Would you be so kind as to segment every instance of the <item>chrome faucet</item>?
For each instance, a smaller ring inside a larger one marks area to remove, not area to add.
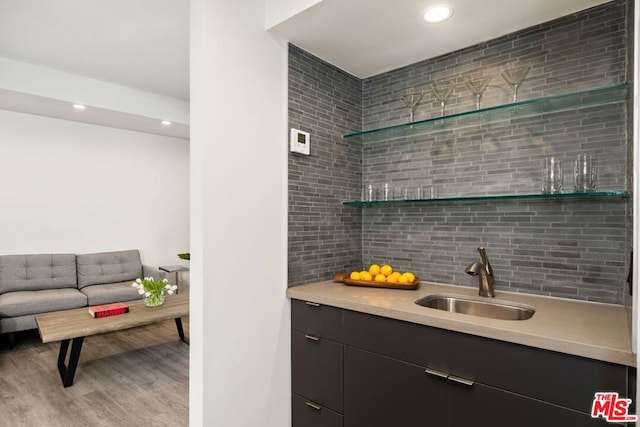
[[[479,295],[485,297],[495,297],[494,290],[493,270],[490,264],[484,247],[479,247],[478,250],[481,256],[482,262],[475,262],[471,264],[466,268],[465,273],[466,273],[472,276],[478,276],[479,280]]]

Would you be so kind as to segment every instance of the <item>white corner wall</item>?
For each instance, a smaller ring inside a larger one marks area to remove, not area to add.
[[[191,239],[192,243],[190,336],[191,348],[190,375],[190,426],[256,427],[285,427],[290,425],[290,306],[286,297],[287,245],[287,52],[285,43],[277,40],[265,31],[265,0],[191,0],[191,82]]]
[[[82,253],[139,248],[144,265],[181,264],[176,254],[189,250],[189,143],[184,140],[0,110],[0,150],[2,161],[0,169],[0,192],[2,199],[0,218],[0,254],[41,253]]]
[[[275,26],[322,1],[324,0],[265,0],[267,6],[266,13],[266,23],[265,27],[268,29]]]

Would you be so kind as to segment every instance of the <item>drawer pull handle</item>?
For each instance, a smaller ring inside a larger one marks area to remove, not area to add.
[[[426,370],[425,368],[425,373],[442,378],[446,379],[450,376],[448,374],[427,368]]]
[[[449,374],[448,379],[461,384],[468,386],[473,386],[474,382],[474,381],[458,377],[450,375]]]
[[[307,301],[305,303],[310,306],[316,307],[320,307],[321,305],[318,303]]]
[[[321,410],[322,408],[323,407],[315,403],[309,401],[305,401],[306,405],[316,410]]]
[[[310,340],[315,341],[320,341],[320,338],[315,336],[310,335],[306,335],[305,333],[304,337]]]

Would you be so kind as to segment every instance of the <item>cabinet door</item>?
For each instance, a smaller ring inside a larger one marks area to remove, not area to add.
[[[310,401],[294,393],[292,401],[292,427],[343,427],[343,420],[341,415],[325,407],[321,407]]]
[[[450,387],[451,405],[451,427],[511,427],[515,426],[522,427],[558,426],[567,427],[608,426],[613,425],[601,419],[593,419],[589,415],[570,409],[564,408],[520,395],[477,383],[469,386],[452,382]]]
[[[449,385],[447,380],[427,374],[423,367],[344,345],[344,427],[401,427],[448,426],[448,393]]]
[[[313,336],[295,331],[292,335],[292,382],[293,392],[298,394],[320,405],[341,413],[343,408],[343,344],[334,342],[330,340]]]

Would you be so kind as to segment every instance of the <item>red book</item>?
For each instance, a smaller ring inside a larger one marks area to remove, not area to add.
[[[90,315],[95,318],[105,317],[127,313],[129,312],[129,307],[124,303],[114,303],[108,304],[94,306],[90,306],[88,309]]]

